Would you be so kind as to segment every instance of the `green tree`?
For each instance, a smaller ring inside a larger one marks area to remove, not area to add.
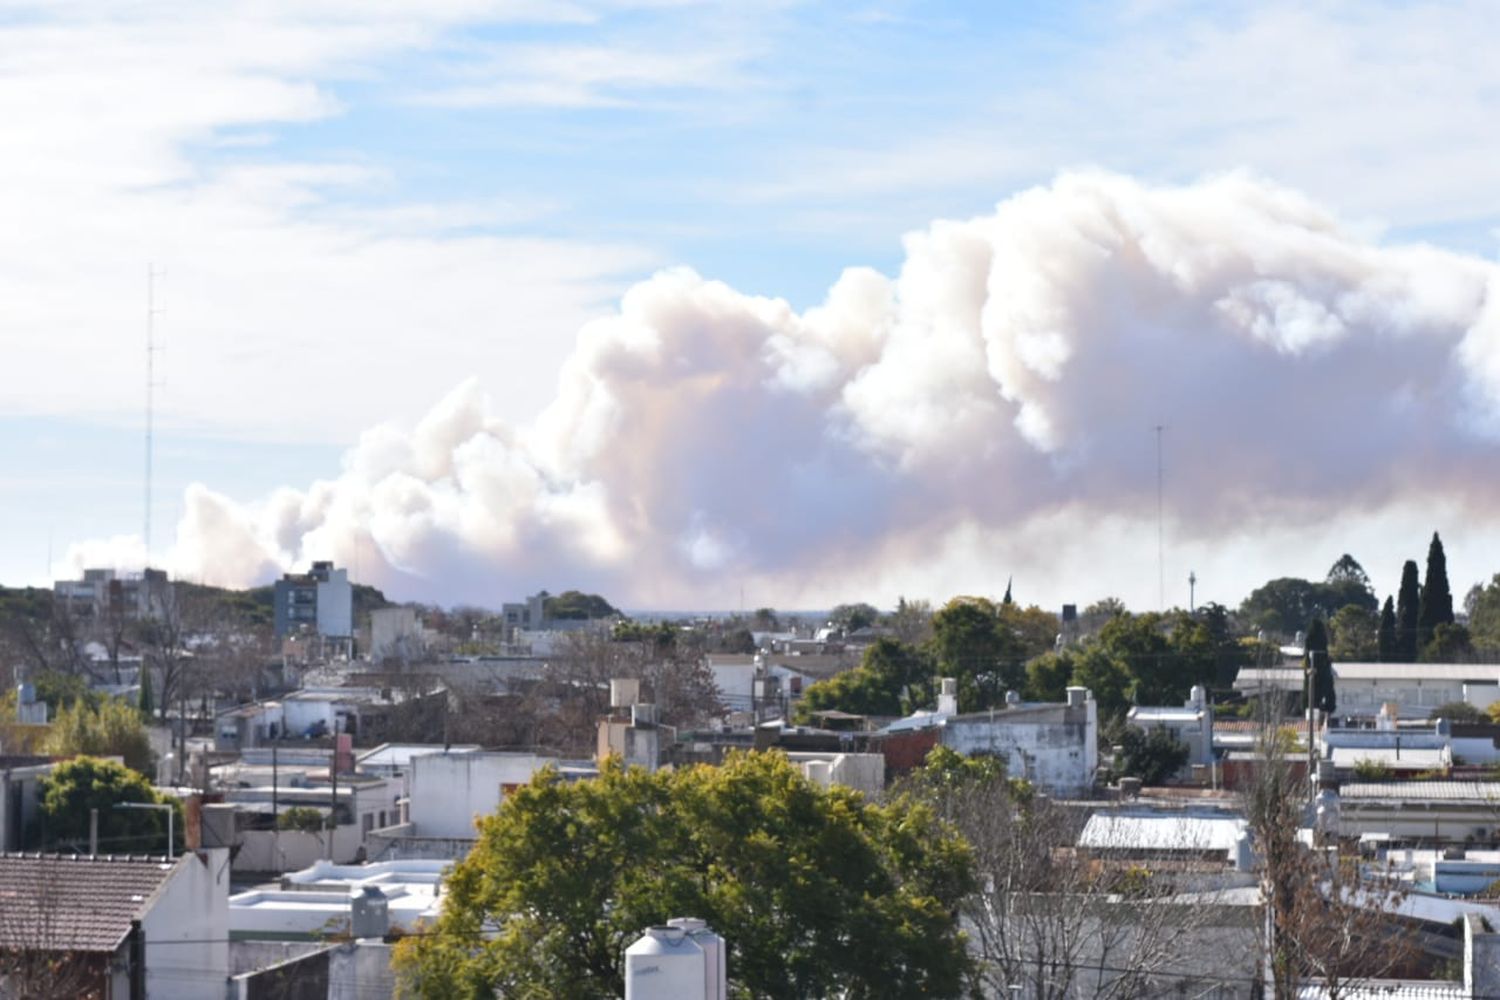
[[[605,598],[596,594],[588,594],[575,590],[568,590],[559,595],[544,597],[543,608],[545,618],[559,620],[588,620],[613,617],[620,613]]]
[[[1413,560],[1407,560],[1404,564],[1396,605],[1396,661],[1405,663],[1416,662],[1418,653],[1420,589],[1417,563]]]
[[[395,963],[404,995],[429,998],[621,996],[623,949],[645,928],[682,914],[702,917],[729,942],[729,980],[735,998],[841,996],[854,998],[959,997],[971,967],[955,911],[974,883],[970,850],[927,806],[904,800],[876,806],[848,788],[815,786],[780,754],[733,754],[721,768],[700,767],[650,774],[607,763],[597,779],[569,783],[549,769],[512,794],[495,814],[480,820],[477,846],[447,877],[444,912],[428,934],[408,936],[397,945]]]
[[[1432,709],[1431,717],[1435,719],[1440,718],[1454,722],[1473,723],[1486,723],[1490,721],[1489,716],[1482,710],[1467,702],[1460,701],[1444,703]]]
[[[150,774],[153,764],[153,753],[139,711],[122,700],[107,699],[94,708],[81,701],[64,708],[57,714],[44,745],[45,752],[57,756],[71,756],[122,757],[126,766],[142,774]]]
[[[1115,713],[1120,711],[1130,703],[1129,693],[1133,680],[1125,665],[1115,658],[1099,644],[1091,643],[1081,649],[1077,655],[1073,671],[1072,684],[1089,688],[1101,712]]]
[[[1336,708],[1336,695],[1334,682],[1333,661],[1329,651],[1328,635],[1323,621],[1315,617],[1307,627],[1303,668],[1312,672],[1312,705],[1322,712],[1331,714]]]
[[[1455,620],[1452,603],[1452,597],[1446,570],[1446,557],[1439,535],[1434,531],[1429,547],[1426,564],[1426,571],[1420,594],[1418,616],[1418,648],[1423,651],[1431,642],[1438,625],[1452,625]]]
[[[1189,749],[1164,728],[1154,727],[1147,731],[1127,725],[1119,735],[1120,752],[1117,769],[1119,775],[1137,777],[1146,785],[1157,785],[1176,774],[1188,761]]]
[[[160,795],[141,774],[115,762],[87,756],[80,756],[59,764],[40,781],[41,802],[40,823],[44,846],[52,850],[64,845],[86,849],[89,838],[91,809],[98,809],[100,847],[110,853],[159,853],[165,846],[166,818],[160,810],[114,808],[122,803],[176,804],[172,800]]]
[[[1328,622],[1330,637],[1329,648],[1334,660],[1341,662],[1369,662],[1379,657],[1379,640],[1380,618],[1366,608],[1350,604],[1340,609]]]
[[[1029,661],[1026,667],[1025,697],[1029,700],[1043,702],[1060,702],[1064,699],[1075,670],[1077,657],[1071,650],[1065,649],[1044,654]]]
[[[1388,596],[1382,608],[1377,633],[1377,654],[1379,662],[1397,662],[1399,646],[1397,632],[1397,622],[1393,599]]]
[[[1500,574],[1495,574],[1487,585],[1476,584],[1470,591],[1465,602],[1468,613],[1468,626],[1473,644],[1476,648],[1489,651],[1500,650]]]
[[[1002,703],[1006,689],[1019,689],[1024,677],[1022,642],[1013,632],[1000,626],[999,606],[987,598],[959,597],[951,600],[932,617],[932,647],[939,676],[954,677],[958,683],[960,710],[977,711]]]
[[[1242,617],[1265,631],[1289,635],[1302,626],[1310,616],[1315,605],[1316,585],[1305,579],[1285,577],[1272,580],[1253,591],[1245,598],[1239,609]]]
[[[928,702],[932,696],[933,667],[929,656],[921,649],[888,637],[883,637],[867,648],[858,666],[811,685],[805,690],[796,710],[798,721],[808,721],[814,711],[835,710],[871,716],[896,716]]]
[[[1347,582],[1354,583],[1365,589],[1370,589],[1370,580],[1360,563],[1349,554],[1345,552],[1331,567],[1326,577],[1326,583],[1342,583]]]
[[[875,624],[879,619],[880,615],[878,610],[868,603],[859,602],[850,604],[840,604],[830,611],[828,619],[830,624],[852,632]]]
[[[1422,649],[1420,658],[1422,662],[1438,663],[1463,662],[1471,657],[1473,650],[1469,631],[1465,626],[1455,623],[1439,623],[1434,630],[1433,638]]]
[[[1116,616],[1099,631],[1098,644],[1113,659],[1120,663],[1130,678],[1127,695],[1133,703],[1139,705],[1158,705],[1181,703],[1198,677],[1182,669],[1183,665],[1167,634],[1168,617],[1154,612]]]

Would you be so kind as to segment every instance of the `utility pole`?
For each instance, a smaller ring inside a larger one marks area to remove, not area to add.
[[[1188,580],[1190,587],[1190,605],[1189,610],[1191,614],[1195,613],[1195,593],[1196,575],[1194,571],[1190,570]]]
[[[145,553],[145,568],[149,569],[151,564],[152,534],[154,423],[155,356],[157,349],[155,342],[155,320],[159,311],[155,303],[155,283],[157,272],[153,264],[148,264],[147,276],[146,354],[144,486],[144,509],[143,542]]]

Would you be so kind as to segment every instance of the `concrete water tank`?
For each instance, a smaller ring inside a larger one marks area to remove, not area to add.
[[[710,1000],[706,991],[707,975],[707,959],[703,948],[681,927],[659,926],[648,929],[643,936],[627,948],[625,954],[625,1000]]]
[[[365,886],[351,890],[350,900],[351,920],[351,934],[356,939],[383,939],[389,931],[388,900],[384,893],[378,888],[373,886]]]

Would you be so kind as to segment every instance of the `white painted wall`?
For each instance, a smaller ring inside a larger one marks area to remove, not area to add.
[[[708,657],[708,667],[719,693],[719,697],[725,708],[731,711],[749,711],[753,703],[753,682],[756,668],[754,662],[726,662],[712,656]]]
[[[994,721],[985,716],[962,716],[951,719],[943,729],[942,743],[963,755],[986,753],[1005,758],[1010,776],[1029,780],[1045,791],[1054,794],[1079,795],[1091,789],[1097,765],[1097,703],[1090,698],[1085,704],[1087,721],[1069,722],[1058,721],[1061,709],[1051,713],[1018,713],[1007,719],[1004,711],[996,711]]]
[[[331,571],[328,581],[319,581],[316,586],[316,623],[318,634],[325,636],[347,637],[353,635],[352,618],[352,588],[348,580],[347,569],[336,569]]]
[[[503,787],[526,784],[539,769],[558,762],[553,758],[523,753],[476,752],[472,753],[436,753],[413,758],[409,816],[418,836],[427,837],[470,838],[475,836],[474,818],[492,813],[501,801]]]
[[[223,1000],[229,969],[228,929],[229,850],[220,848],[193,853],[184,861],[141,920],[145,938],[146,986],[147,996],[191,1000]]]
[[[335,712],[335,704],[329,701],[292,699],[284,702],[282,709],[285,728],[290,734],[299,736],[320,722],[328,733],[334,732]]]

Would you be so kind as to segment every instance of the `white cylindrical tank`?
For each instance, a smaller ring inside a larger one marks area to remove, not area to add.
[[[706,957],[703,948],[681,927],[661,926],[649,928],[641,938],[627,948],[625,954],[625,1000],[709,1000],[706,991]]]
[[[723,938],[709,928],[705,921],[697,918],[674,918],[668,922],[669,926],[682,928],[703,949],[705,956],[705,980],[707,1000],[727,1000],[727,962],[726,947]]]

